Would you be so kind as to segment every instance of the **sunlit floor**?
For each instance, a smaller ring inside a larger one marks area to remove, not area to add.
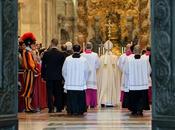
[[[66,113],[61,113],[49,114],[48,115],[47,110],[43,110],[42,112],[34,114],[30,114],[20,113],[19,116],[19,130],[151,130],[151,111],[145,112],[144,113],[144,117],[136,117],[130,116],[130,113],[126,110],[120,110],[116,108],[103,108],[105,109],[97,110],[91,110],[86,113],[85,116],[78,116],[80,117],[70,116],[66,115]]]

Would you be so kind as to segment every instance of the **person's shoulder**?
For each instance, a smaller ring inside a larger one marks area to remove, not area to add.
[[[84,52],[79,55],[83,56],[88,55]]]
[[[130,55],[126,57],[128,58],[133,58],[134,56],[134,54],[130,54]]]
[[[144,54],[144,55],[141,56],[141,59],[144,60],[149,61],[149,57],[151,56],[148,56]]]
[[[87,60],[85,57],[81,56],[80,59],[80,60],[84,61],[88,61]]]
[[[120,57],[125,57],[126,55],[126,53],[124,53],[119,56]]]
[[[27,54],[28,55],[33,55],[32,51],[26,50],[25,54],[26,52]]]
[[[92,55],[98,56],[99,55],[95,52],[92,52]]]
[[[61,55],[65,56],[66,54],[66,53],[59,50],[56,51]]]
[[[72,59],[72,55],[66,57],[66,61],[67,61]]]
[[[124,53],[118,57],[120,58],[118,59],[123,60],[127,58],[127,57],[126,53]]]
[[[49,54],[53,52],[54,50],[51,48],[50,48],[46,50],[45,49],[44,54]]]
[[[146,58],[144,57],[146,57],[148,56],[144,54],[140,57]]]
[[[148,59],[149,57],[150,56],[145,54],[141,56],[143,58]]]
[[[46,54],[50,51],[47,49],[42,52],[45,54]]]
[[[53,48],[52,51],[57,54],[60,55],[64,56],[65,55],[64,52],[63,52],[56,48]]]
[[[132,61],[135,60],[134,55],[135,54],[132,54],[126,57],[127,62],[128,61]]]

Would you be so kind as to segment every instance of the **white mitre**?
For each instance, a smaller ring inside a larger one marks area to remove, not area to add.
[[[104,44],[104,48],[107,50],[111,50],[113,47],[113,43],[109,40],[107,40]]]
[[[65,44],[67,48],[67,50],[72,50],[72,46],[73,46],[71,42],[66,42]]]
[[[107,40],[104,44],[104,48],[108,51],[105,53],[104,64],[107,64],[108,62],[108,55],[111,55],[113,53],[110,51],[113,47],[113,43],[109,40]]]

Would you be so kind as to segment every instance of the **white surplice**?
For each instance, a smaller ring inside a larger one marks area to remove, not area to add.
[[[118,67],[116,62],[118,59],[118,57],[117,56],[112,54],[112,52],[106,52],[106,54],[101,56],[100,59],[100,67],[97,74],[98,94],[98,99],[99,105],[102,104],[108,105],[112,105],[114,106],[119,105],[120,101],[119,102],[120,94],[120,85],[121,73]]]
[[[125,80],[126,76],[124,72],[124,67],[126,63],[128,58],[132,55],[134,54],[132,54],[128,56],[127,57],[126,53],[123,53],[119,58],[117,62],[117,64],[119,68],[122,73],[121,80],[121,91],[128,92],[128,90],[125,84],[126,78]]]
[[[148,89],[149,78],[151,71],[150,63],[149,62],[146,58],[142,57],[139,59],[135,59],[134,55],[130,56],[127,60],[127,63],[125,64],[124,71],[125,75],[127,75],[127,77],[126,86],[127,86],[129,90],[144,90]]]
[[[145,54],[141,56],[143,57],[141,58],[145,58],[149,63],[149,58],[150,56]],[[152,80],[150,75],[149,78],[149,84],[148,85],[149,87],[152,86]]]
[[[68,57],[67,57],[63,65],[62,72],[63,76],[65,80],[64,90],[65,89],[66,90],[85,90],[87,88],[86,85],[88,77],[90,72],[89,67],[87,60],[83,57],[82,56],[79,58],[73,58],[72,55]]]
[[[90,89],[97,89],[97,83],[96,74],[96,70],[99,68],[100,64],[99,58],[97,54],[98,53],[90,52],[92,53],[87,53],[85,52],[81,54],[87,61],[89,65],[90,71],[90,75],[88,77],[87,84],[87,88]]]

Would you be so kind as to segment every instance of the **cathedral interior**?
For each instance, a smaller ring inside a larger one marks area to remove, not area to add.
[[[174,56],[175,48],[174,44],[175,28],[175,0],[1,0],[0,3],[0,108],[0,130],[152,130],[175,130],[175,93],[174,85],[175,83],[175,68],[174,70],[175,63]],[[121,106],[92,109],[87,112],[84,116],[69,116],[66,112],[49,114],[46,107],[36,113],[26,113],[22,111],[19,112],[20,100],[17,83],[20,77],[18,71],[18,62],[17,57],[18,47],[17,42],[19,37],[26,32],[32,32],[36,37],[36,42],[42,45],[43,48],[48,48],[53,37],[59,40],[59,47],[69,41],[74,44],[79,43],[83,47],[86,42],[90,41],[93,45],[93,51],[103,56],[103,45],[109,39],[114,45],[112,52],[119,57],[123,53],[127,43],[135,43],[140,45],[143,50],[148,46],[151,46],[152,77],[153,99],[150,111],[144,111],[144,116],[138,117],[131,116],[127,109],[122,109]]]
[[[148,0],[99,0],[39,0],[35,1],[27,0],[18,0],[18,36],[22,35],[24,32],[29,31],[33,32],[36,36],[39,43],[46,47],[49,45],[50,40],[54,37],[59,39],[60,44],[63,44],[68,41],[75,43],[77,42],[78,37],[83,36],[83,42],[91,41],[94,45],[94,51],[98,52],[98,48],[99,44],[102,44],[109,39],[114,43],[115,47],[113,48],[113,52],[119,56],[122,52],[122,48],[129,42],[134,41],[139,42],[142,48],[144,48],[148,45],[150,45],[150,1]]]
[[[150,45],[150,0],[36,0],[38,1],[30,0],[18,0],[18,34],[19,36],[28,31],[33,32],[36,36],[37,42],[42,43],[42,46],[49,47],[50,41],[53,37],[58,39],[60,44],[64,44],[68,41],[73,43],[77,43],[80,38],[79,43],[82,44],[89,41],[93,43],[93,47],[94,51],[100,54],[104,52],[99,52],[99,47],[103,44],[108,40],[110,40],[114,43],[113,53],[119,56],[122,52],[126,44],[130,42],[139,42],[139,43],[143,49],[148,45]],[[128,116],[126,111],[119,108],[114,108],[96,111],[98,110],[93,110],[89,111],[85,119],[79,118],[66,117],[65,115],[49,115],[43,111],[37,115],[27,115],[23,113],[19,114],[20,123],[19,124],[19,130],[29,130],[33,129],[54,130],[71,129],[81,130],[85,129],[90,130],[107,129],[114,130],[140,130],[138,129],[147,130],[151,130],[151,112],[146,113],[146,117],[142,118],[135,119]],[[32,120],[35,120],[42,123],[34,124]],[[28,126],[30,123],[34,127]],[[29,124],[26,125],[26,120]]]

